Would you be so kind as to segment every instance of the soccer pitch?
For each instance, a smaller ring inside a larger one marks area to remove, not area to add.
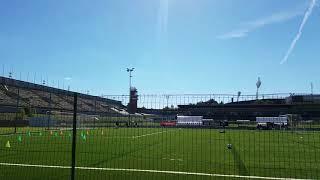
[[[85,129],[77,131],[76,164],[76,179],[188,179],[234,179],[245,178],[268,179],[294,178],[301,179],[320,179],[320,132],[297,132],[273,130],[274,131],[227,130],[221,134],[219,130],[209,129],[148,128],[100,128],[98,129]],[[19,128],[17,134],[12,135],[0,136],[0,179],[70,179],[72,132],[67,130],[57,131],[47,131],[43,129],[37,129]],[[232,145],[231,149],[226,148],[228,144]],[[6,146],[9,140],[10,146]]]

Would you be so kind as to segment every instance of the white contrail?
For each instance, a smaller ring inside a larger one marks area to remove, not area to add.
[[[160,4],[159,17],[159,24],[160,32],[162,33],[166,33],[167,31],[168,22],[169,8],[169,4],[168,0],[160,0]]]
[[[289,56],[292,52],[298,40],[300,39],[304,26],[312,12],[317,0],[311,0],[310,4],[305,14],[302,22],[299,28],[299,30],[296,36],[292,42],[285,56],[280,63],[281,64],[285,63],[287,61]]]
[[[169,0],[158,0],[159,2],[159,7],[157,17],[156,31],[155,32],[156,34],[155,39],[156,53],[160,53],[156,55],[160,57],[158,58],[165,58],[166,54],[167,56],[167,51],[168,35],[167,30],[168,32],[169,14]]]

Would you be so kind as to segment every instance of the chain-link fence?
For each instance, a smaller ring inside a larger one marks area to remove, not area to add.
[[[10,82],[6,80],[1,82],[0,93],[0,179],[138,179],[242,179],[246,178],[259,179],[320,179],[320,105],[317,101],[317,95],[313,95],[310,102],[310,95],[274,94],[256,96],[234,95],[201,94],[179,95],[138,95],[135,112],[129,114],[128,107],[131,97],[124,95],[99,97],[82,94],[78,94],[58,89],[16,81]]]

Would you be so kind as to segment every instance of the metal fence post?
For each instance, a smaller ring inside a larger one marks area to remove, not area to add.
[[[75,173],[76,157],[76,144],[77,128],[77,97],[78,97],[77,93],[74,93],[74,102],[73,106],[74,104],[73,117],[73,130],[72,147],[72,156],[71,173],[71,180],[74,180],[75,178]]]
[[[45,113],[49,113],[47,114],[48,116],[47,129],[50,130],[51,115],[52,105],[52,100],[51,91],[50,93],[49,96],[50,94],[49,99],[49,110]]]
[[[19,117],[18,118],[18,114],[21,112],[19,112],[19,108],[20,94],[20,90],[18,86],[17,90],[18,88],[17,96],[18,94],[17,99],[16,110],[16,112],[17,110],[15,119],[14,124],[14,134],[18,133],[17,132],[17,121]],[[22,114],[21,117],[23,118]]]
[[[97,103],[97,99],[95,96],[94,101],[94,115],[97,116],[97,109],[96,111]],[[96,128],[96,118],[94,118],[94,128]]]

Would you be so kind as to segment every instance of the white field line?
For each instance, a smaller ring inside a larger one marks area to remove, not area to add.
[[[158,132],[146,134],[137,136],[132,136],[132,138],[137,138],[149,136],[163,133],[168,132],[166,131],[160,131],[162,132]]]
[[[168,158],[161,158],[164,160],[177,161],[181,161],[182,163],[183,159],[180,159]]]
[[[103,135],[105,136],[99,136],[99,138],[104,139],[130,139],[137,138],[139,137],[131,136],[127,136],[129,137],[123,136],[124,137],[120,136],[109,136]],[[45,138],[56,137],[56,136],[53,135],[49,136],[42,136],[36,135],[38,136],[30,136],[33,138]],[[87,139],[91,137],[98,137],[94,135],[86,135],[86,137]],[[59,134],[57,137],[64,137],[68,138],[67,136],[61,135]]]
[[[145,134],[137,136],[108,136],[108,134],[105,134],[105,136],[100,136],[103,138],[118,139],[127,139],[134,138],[132,139],[139,138],[153,135],[160,134],[167,132],[169,131],[160,131],[162,132],[157,132],[153,133]],[[31,137],[51,137],[49,136],[39,136],[41,135],[35,136],[34,135]],[[59,131],[52,131],[55,132],[61,132]],[[58,136],[61,136],[59,133]]]
[[[108,168],[88,167],[76,167],[76,169],[83,170],[87,170],[108,171],[123,171],[130,172],[159,173],[165,174],[186,175],[200,176],[217,177],[238,178],[256,179],[277,180],[305,180],[307,179],[302,179],[284,178],[268,177],[256,176],[252,176],[232,175],[219,174],[201,173],[191,172],[171,171],[152,170],[134,169],[128,169],[112,168]],[[46,168],[67,169],[71,169],[71,167],[69,166],[62,166],[44,165],[24,164],[4,163],[0,163],[0,166],[10,166],[25,167]]]

